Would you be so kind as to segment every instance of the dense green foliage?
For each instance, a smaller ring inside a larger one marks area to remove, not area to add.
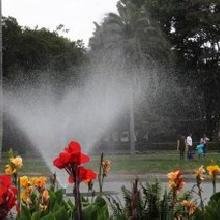
[[[210,220],[219,219],[219,193],[214,194],[211,198],[203,211],[196,206],[195,210],[189,215],[189,210],[185,209],[181,204],[182,200],[193,201],[190,192],[182,193],[178,196],[176,205],[172,209],[172,193],[166,191],[162,192],[161,187],[158,181],[150,182],[146,182],[145,184],[141,184],[138,180],[135,180],[131,190],[128,189],[124,186],[121,187],[122,195],[121,201],[117,196],[108,195],[100,196],[92,199],[82,198],[83,206],[83,219],[90,220],[96,219],[99,220],[108,220],[106,219],[115,220],[138,219],[160,220],[173,220],[175,217],[184,220],[184,219],[199,220],[205,219]],[[41,219],[48,220],[75,219],[74,214],[76,210],[74,205],[69,198],[64,200],[62,190],[57,191],[50,191],[50,200],[49,207],[45,210],[41,210],[37,207],[27,208],[26,206],[22,206],[21,211],[17,217],[18,220],[30,219],[35,220]],[[35,197],[32,197],[32,204],[33,206]]]
[[[43,78],[48,79],[53,82],[55,79],[60,82],[69,80],[71,74],[73,75],[85,61],[86,57],[85,49],[81,41],[71,41],[58,35],[58,29],[52,32],[45,28],[37,28],[33,29],[26,27],[21,27],[13,17],[3,17],[2,25],[3,23],[3,75],[5,82],[13,83],[17,81],[27,80],[29,84],[33,84]]]
[[[31,200],[32,208],[28,208],[28,207],[23,205],[21,208],[21,211],[17,217],[18,220],[31,220],[29,219],[36,220],[40,219],[49,220],[58,220],[60,219],[67,220],[71,219],[75,209],[73,204],[72,204],[71,200],[66,201],[63,199],[63,195],[62,190],[59,190],[55,192],[51,190],[49,194],[50,198],[50,202],[49,206],[47,210],[40,210],[38,206],[36,205],[35,207],[35,204],[39,204],[35,201],[36,197],[32,196]]]
[[[192,196],[190,192],[180,193],[177,198],[177,201],[174,207],[172,207],[172,193],[166,191],[162,192],[161,187],[157,180],[154,182],[147,182],[146,185],[141,185],[141,190],[137,183],[133,183],[133,189],[130,191],[124,186],[121,187],[124,203],[117,198],[111,196],[107,196],[109,203],[109,209],[112,210],[112,215],[109,219],[122,220],[130,219],[163,220],[168,220],[179,219],[184,220],[188,219],[195,220],[210,220],[219,219],[219,209],[220,199],[219,201],[220,193],[213,194],[207,204],[204,208],[204,210],[200,209],[198,204],[196,205],[194,210],[188,210],[181,203],[183,200],[188,201],[193,201]],[[194,201],[195,204],[199,202]]]
[[[62,190],[57,190],[59,191],[50,191],[49,195],[50,201],[49,206],[47,209],[43,210],[38,207],[34,207],[35,201],[34,202],[35,197],[32,196],[32,208],[28,208],[27,206],[23,206],[21,207],[21,211],[17,217],[17,220],[41,220],[39,219],[46,220],[63,220],[78,219],[75,215],[76,209],[74,205],[71,201],[71,199],[64,198],[63,195]],[[82,198],[83,202],[83,219],[90,220],[105,220],[109,219],[109,214],[108,207],[105,201],[102,197],[97,197],[94,202],[91,202],[86,199]]]
[[[220,94],[218,89],[220,85],[219,64],[220,31],[219,22],[219,17],[220,4],[219,0],[212,1],[206,0],[182,1],[170,0],[171,1],[151,0],[121,0],[117,2],[118,14],[108,14],[101,25],[96,24],[96,30],[90,41],[91,55],[98,55],[99,59],[104,54],[108,64],[112,62],[120,67],[124,65],[124,69],[130,77],[138,74],[143,84],[143,76],[147,79],[144,86],[150,87],[142,96],[142,109],[138,114],[140,118],[137,123],[136,127],[143,123],[148,124],[148,128],[157,132],[158,128],[167,133],[184,121],[205,121],[205,125],[201,124],[203,131],[208,131],[209,135],[217,134],[219,119]],[[188,125],[189,129],[193,129],[191,125]],[[184,127],[186,133],[186,124]]]
[[[167,1],[155,0],[157,1],[145,0],[145,6],[148,10],[151,18],[154,19],[166,35],[171,45],[171,48],[175,54],[175,63],[178,76],[181,81],[190,85],[194,88],[198,89],[199,94],[196,98],[202,98],[205,104],[199,108],[203,110],[201,116],[207,118],[207,128],[209,131],[216,128],[216,124],[219,120],[220,95],[219,91],[220,83],[220,68],[219,64],[220,42],[220,0],[209,1],[209,0],[179,1],[173,0]]]
[[[139,134],[158,134],[167,136],[176,132],[202,129],[197,133],[206,132],[211,136],[216,136],[219,130],[220,115],[219,111],[220,105],[220,72],[219,68],[220,38],[220,0],[202,0],[184,1],[171,0],[167,1],[159,0],[119,0],[117,4],[118,13],[108,13],[101,24],[95,23],[96,29],[89,43],[89,50],[86,51],[81,41],[71,41],[58,35],[58,29],[52,32],[45,28],[35,28],[21,27],[13,17],[3,18],[3,59],[4,79],[6,84],[25,83],[33,84],[38,81],[49,80],[57,88],[61,88],[66,83],[73,83],[82,78],[80,70],[85,63],[90,65],[83,69],[93,73],[93,69],[97,72],[116,77],[124,83],[131,84],[133,91],[135,111],[135,128]],[[194,125],[196,120],[198,124]]]

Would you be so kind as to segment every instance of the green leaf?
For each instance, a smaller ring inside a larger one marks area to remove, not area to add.
[[[220,207],[220,200],[216,201],[217,200],[211,200],[207,203],[209,204],[205,207],[205,219],[208,220],[220,219],[220,211],[219,213]]]
[[[36,212],[34,211],[38,210],[38,202],[36,193],[32,193],[30,197],[31,201],[31,205],[32,204],[30,209],[31,213]]]
[[[41,216],[41,220],[56,220],[56,219],[53,213],[50,212],[50,213],[42,217]]]
[[[74,209],[74,206],[71,200],[69,199],[67,202],[68,205],[73,209]]]
[[[83,209],[83,218],[87,220],[105,220],[109,219],[109,215],[108,208],[106,204],[105,200],[100,197],[96,202],[96,203],[91,204],[87,206],[87,207]]]
[[[83,212],[83,219],[90,220],[94,220],[98,218],[98,206],[94,204],[90,204],[90,205],[83,209],[82,214]]]
[[[106,204],[106,203],[105,199],[100,196],[98,196],[95,201],[96,204],[100,207],[107,205]]]
[[[56,200],[56,201],[59,205],[62,201],[63,199],[63,191],[61,190],[59,190],[55,192]]]
[[[53,213],[55,217],[56,220],[69,220],[71,216],[69,216],[64,206],[62,207],[61,207],[56,211]]]
[[[109,219],[109,213],[107,205],[105,205],[101,207],[98,207],[98,213],[97,220],[104,220],[107,219],[105,220]]]
[[[60,206],[56,201],[53,207],[50,211],[55,211],[59,209],[60,207]]]
[[[41,212],[37,211],[39,212],[34,212],[31,217],[31,220],[40,220]]]
[[[50,191],[49,194],[50,197],[49,210],[52,210],[56,202],[56,196],[54,192]]]
[[[62,202],[64,207],[65,207],[66,211],[70,217],[71,216],[72,216],[75,209],[74,205],[73,204],[70,199],[68,201],[64,201]]]
[[[216,193],[210,197],[210,201],[219,201],[220,199],[220,192],[218,192]]]
[[[30,211],[26,206],[22,205],[20,214],[17,219],[20,220],[30,220],[31,219],[31,215]]]

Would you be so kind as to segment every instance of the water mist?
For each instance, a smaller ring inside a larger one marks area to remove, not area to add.
[[[106,131],[115,123],[120,116],[128,111],[130,98],[130,91],[129,86],[126,81],[122,81],[116,78],[101,74],[92,74],[92,77],[87,77],[83,85],[66,89],[64,94],[59,98],[55,95],[49,82],[45,82],[36,88],[32,87],[27,87],[17,90],[9,89],[4,92],[4,105],[5,113],[13,117],[16,122],[32,144],[39,152],[47,165],[52,172],[55,171],[52,164],[53,159],[66,145],[70,139],[74,138],[82,143],[83,149],[88,152],[92,150],[92,146],[100,140]]]

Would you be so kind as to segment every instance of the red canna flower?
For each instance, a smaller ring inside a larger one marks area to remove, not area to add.
[[[67,164],[71,163],[71,155],[66,151],[62,151],[59,155],[60,162],[61,160],[64,165],[69,165]]]
[[[96,173],[89,169],[87,169],[83,167],[79,167],[78,170],[79,168],[79,180],[80,182],[85,181],[83,182],[88,182],[94,179],[96,179],[97,175]],[[74,177],[70,175],[69,178],[69,183],[74,183],[75,181]]]
[[[53,165],[60,169],[66,168],[65,167],[65,166],[60,159],[61,158],[57,158],[53,161]]]
[[[8,189],[11,184],[11,180],[10,176],[5,175],[1,175],[3,176],[0,176],[0,206],[2,202],[2,199],[4,198],[2,198],[5,193],[6,193]]]
[[[86,169],[82,167],[80,167],[80,180],[86,182],[88,182],[94,179],[96,179],[97,175],[96,173],[89,169]]]
[[[70,141],[68,145],[65,149],[67,152],[72,153],[76,153],[76,154],[81,152],[81,147],[80,143],[76,142],[78,141],[73,140],[71,141]]]
[[[74,189],[75,203],[79,212],[75,213],[77,214],[77,219],[81,219],[82,214],[81,209],[81,203],[80,196],[79,185],[81,181],[90,181],[91,179],[95,179],[97,175],[92,170],[86,169],[80,166],[82,164],[89,162],[90,159],[89,156],[81,152],[81,146],[79,142],[72,140],[64,150],[58,156],[53,162],[54,166],[55,166],[60,169],[66,168],[65,169],[69,175],[69,182],[71,183],[75,182]],[[77,179],[80,181],[75,181]]]
[[[88,162],[89,162],[90,159],[89,156],[83,153],[78,153],[76,154],[71,154],[71,163],[73,163],[79,165],[84,164]]]
[[[65,149],[65,150],[61,152],[57,158],[53,161],[54,166],[55,166],[60,169],[67,168],[68,168],[69,165],[75,165],[73,164],[80,165],[89,162],[90,159],[89,156],[81,152],[81,148],[79,143],[75,141],[71,141]]]
[[[71,156],[71,160],[70,158],[71,163],[74,163],[78,165],[83,164],[89,162],[90,159],[89,156],[81,152],[81,148],[80,144],[76,141],[71,141],[65,149]]]
[[[66,151],[62,151],[59,155],[54,161],[53,164],[60,169],[64,168],[69,165],[71,160],[69,159],[71,159],[71,155]]]
[[[4,219],[10,210],[12,208],[13,208],[16,203],[17,188],[16,190],[16,188],[12,183],[11,177],[6,175],[2,175],[1,177],[0,175],[0,219]]]

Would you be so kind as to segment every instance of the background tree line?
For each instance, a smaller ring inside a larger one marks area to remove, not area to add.
[[[21,27],[13,17],[3,17],[3,69],[4,83],[8,85],[21,82],[30,83],[46,78],[54,83],[55,89],[66,83],[70,83],[69,78],[83,78],[81,69],[87,66],[98,66],[102,64],[104,68],[111,69],[110,74],[122,73],[127,83],[132,83],[135,118],[135,129],[143,133],[157,133],[166,136],[181,131],[182,126],[185,130],[200,129],[215,137],[219,131],[220,117],[220,62],[219,58],[220,48],[220,0],[185,0],[181,1],[175,0],[119,0],[117,4],[118,14],[108,13],[101,24],[94,23],[96,28],[89,42],[89,49],[85,48],[82,41],[72,41],[58,35],[59,28],[52,32],[45,28],[35,28]],[[196,125],[192,124],[197,121]]]
[[[65,28],[63,25],[59,25],[53,32],[45,28],[37,28],[32,29],[28,27],[23,27],[18,24],[15,18],[11,17],[3,17],[2,23],[3,33],[3,76],[5,84],[16,86],[23,85],[24,83],[33,84],[44,78],[51,81],[51,83],[55,85],[58,83],[67,82],[72,75],[77,75],[80,67],[82,65],[86,62],[86,50],[82,41],[72,41],[59,35],[59,30]]]
[[[124,66],[129,69],[131,75],[143,75],[147,76],[148,89],[142,97],[143,99],[142,112],[136,110],[138,120],[136,126],[148,127],[152,131],[165,134],[166,135],[174,130],[178,130],[185,133],[194,130],[206,132],[210,135],[216,136],[219,131],[220,111],[220,65],[219,61],[220,31],[220,1],[198,0],[184,1],[172,0],[167,1],[159,0],[121,0],[117,2],[118,14],[109,13],[101,24],[96,24],[96,30],[93,36],[90,40],[90,45],[92,53],[101,52],[96,54],[110,53],[110,57],[113,50],[120,50],[119,56],[125,58]],[[182,126],[184,131],[181,131],[180,123]],[[121,60],[116,57],[115,60]]]

